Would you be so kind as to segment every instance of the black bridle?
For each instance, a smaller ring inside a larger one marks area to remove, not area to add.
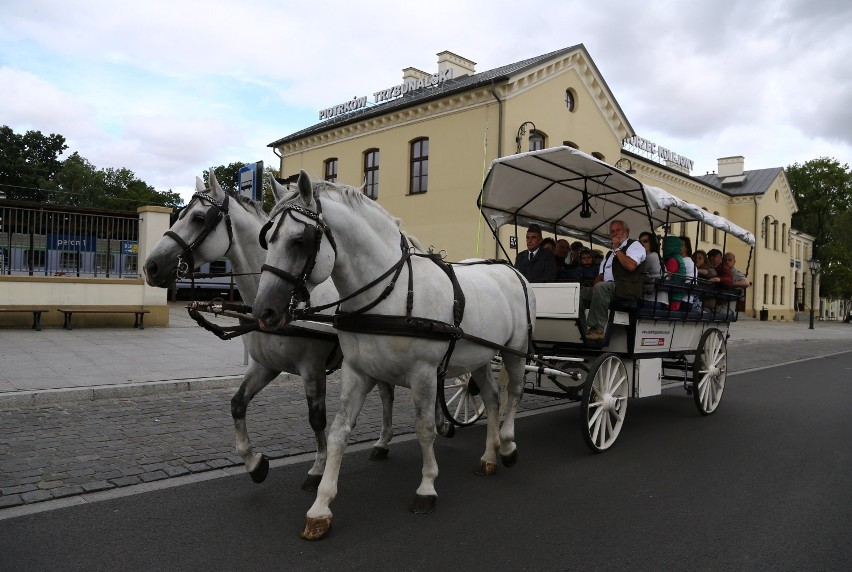
[[[206,201],[212,204],[205,214],[204,227],[201,232],[192,243],[188,243],[181,237],[171,230],[167,230],[164,235],[174,240],[184,250],[178,257],[178,262],[175,272],[178,279],[184,278],[193,272],[195,267],[193,253],[203,242],[210,233],[214,231],[220,222],[224,219],[228,235],[229,244],[225,254],[230,250],[233,240],[233,232],[229,212],[229,195],[225,194],[224,200],[220,203],[216,201],[207,193],[196,192],[192,198],[202,202]]]
[[[266,233],[275,225],[271,239],[275,239],[284,220],[288,216],[305,227],[303,243],[306,259],[302,269],[297,275],[267,264],[263,264],[260,272],[270,272],[293,286],[288,311],[292,316],[299,304],[304,303],[306,308],[310,308],[310,296],[307,286],[307,282],[314,269],[321,246],[323,236],[327,236],[329,242],[336,256],[337,252],[336,244],[330,229],[323,221],[321,204],[318,193],[314,191],[313,197],[317,207],[316,213],[293,203],[288,203],[281,208],[278,219],[272,218],[261,228],[259,236],[260,245],[264,250],[268,250],[268,245],[266,239]],[[316,224],[313,225],[295,216],[294,212],[300,214]]]

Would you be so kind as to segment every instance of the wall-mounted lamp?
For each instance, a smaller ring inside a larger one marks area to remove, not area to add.
[[[626,158],[620,158],[614,165],[616,168],[624,170],[628,174],[632,175],[636,173],[636,171],[633,167],[631,160]]]
[[[530,121],[526,121],[520,125],[516,138],[517,149],[517,153],[520,154],[521,152],[521,142],[523,137],[526,133],[525,127],[530,124],[532,132],[536,130],[535,124]]]

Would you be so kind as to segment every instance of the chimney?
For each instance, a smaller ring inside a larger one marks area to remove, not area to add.
[[[440,74],[449,68],[451,77],[455,78],[467,75],[471,75],[475,74],[475,67],[476,63],[460,56],[449,51],[443,51],[437,54],[438,58],[438,73]]]
[[[413,67],[403,68],[403,83],[410,81],[415,81],[429,77],[433,75]]]
[[[723,178],[743,175],[744,171],[744,156],[733,156],[731,157],[718,158],[718,177]]]

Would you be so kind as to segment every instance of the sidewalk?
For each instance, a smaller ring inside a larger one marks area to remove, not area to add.
[[[28,329],[0,329],[0,403],[44,402],[140,395],[185,389],[227,387],[238,385],[245,370],[245,350],[241,340],[222,341],[200,327],[189,317],[185,308],[186,302],[174,302],[169,304],[170,322],[169,327],[151,327],[141,330],[133,328],[79,328],[68,331],[61,328],[46,328],[39,332]],[[222,325],[234,325],[235,319],[219,318]]]
[[[128,397],[186,390],[237,387],[245,370],[245,349],[240,339],[222,341],[196,324],[187,314],[184,302],[172,302],[170,306],[170,326],[140,330],[132,328],[80,328],[69,331],[59,328],[47,328],[40,332],[27,329],[0,329],[0,404],[43,403],[113,397]],[[731,326],[731,356],[736,357],[741,347],[756,342],[810,342],[830,342],[831,347],[844,342],[852,349],[852,325],[839,322],[816,322],[814,330],[808,330],[808,321],[764,322],[742,318]],[[232,325],[236,321],[220,317],[222,325]],[[790,354],[784,349],[777,357],[784,358]]]

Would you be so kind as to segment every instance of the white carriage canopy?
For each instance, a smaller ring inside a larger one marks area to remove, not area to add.
[[[678,198],[662,189],[646,185],[620,170],[571,147],[557,147],[499,158],[492,162],[479,198],[479,205],[483,215],[494,231],[504,224],[514,224],[525,227],[537,222],[545,230],[561,236],[569,236],[604,244],[608,244],[608,224],[615,219],[624,220],[633,235],[676,223],[699,221],[728,233],[753,246],[756,241],[751,233],[720,216],[711,214],[698,206]]]

